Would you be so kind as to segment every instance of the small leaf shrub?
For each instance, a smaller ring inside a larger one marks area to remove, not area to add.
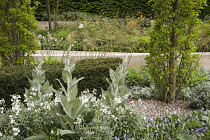
[[[204,82],[195,86],[195,87],[185,89],[184,93],[185,93],[186,98],[188,106],[191,108],[199,109],[203,108],[206,109],[210,109],[210,81],[205,81],[207,82]]]
[[[183,88],[180,92],[178,96],[178,99],[186,100],[189,107],[192,108],[199,109],[203,108],[206,109],[210,109],[210,101],[209,103],[210,95],[210,71],[208,70],[207,70],[200,69],[193,73],[193,74],[190,80],[190,81],[189,85],[185,88]]]
[[[130,87],[128,91],[128,94],[130,98],[141,99],[141,98],[146,99],[160,99],[159,95],[160,97],[160,95],[155,93],[154,91],[154,87],[153,86],[149,87],[133,86],[134,87]]]
[[[78,83],[79,94],[87,89],[92,90],[97,89],[97,95],[95,96],[99,97],[101,92],[101,88],[105,90],[108,86],[108,84],[104,77],[108,77],[109,73],[109,68],[116,69],[116,68],[122,61],[122,59],[118,58],[102,58],[98,59],[89,59],[78,61],[74,72],[73,73],[73,77],[84,77],[84,79]],[[10,98],[11,99],[10,95],[16,94],[21,96],[23,101],[23,93],[25,92],[25,88],[29,88],[28,82],[28,78],[32,79],[31,74],[32,70],[34,66],[33,65],[29,66],[9,66],[1,67],[0,70],[0,98],[4,98],[6,101],[6,106],[10,106],[11,104]],[[44,64],[42,69],[46,69],[46,73],[45,74],[50,83],[54,85],[54,88],[58,90],[60,87],[58,81],[55,79],[61,79],[62,75],[61,72],[65,64],[59,63],[55,64]]]

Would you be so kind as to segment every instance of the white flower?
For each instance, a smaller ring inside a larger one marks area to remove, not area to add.
[[[82,119],[80,118],[81,116],[79,114],[75,122],[73,123],[76,124],[81,124],[82,123]]]
[[[44,107],[44,109],[46,109],[50,110],[50,105],[48,104],[47,103]]]
[[[4,108],[2,106],[0,109],[0,113],[3,113],[4,112]]]
[[[42,35],[40,34],[36,37],[38,37],[38,39],[42,39]]]
[[[0,131],[0,137],[4,136],[3,135]]]
[[[16,110],[16,111],[20,110],[20,105],[16,104],[12,106],[12,110]]]
[[[75,44],[71,44],[70,46],[69,44],[69,47],[73,47],[74,45]]]
[[[60,99],[57,95],[54,100],[55,104],[56,103],[60,102]]]
[[[55,39],[55,43],[57,41],[56,37]]]
[[[5,102],[4,97],[1,101],[0,99],[0,105],[4,104]]]
[[[12,129],[13,131],[13,135],[16,136],[17,136],[20,131],[19,128],[14,128]]]
[[[36,96],[36,93],[35,92],[31,92],[32,95],[35,96]]]
[[[84,104],[88,102],[89,100],[87,96],[84,95],[80,97],[80,99],[82,102],[82,104]]]
[[[16,121],[12,119],[10,121],[11,125],[12,124]]]
[[[86,94],[90,93],[89,89],[84,90],[86,91],[82,91],[82,94]]]
[[[11,95],[12,97],[11,101],[13,102],[14,101],[19,102],[17,101],[21,101],[17,99],[21,98],[20,95]]]
[[[115,97],[114,102],[115,103],[121,103],[122,101],[123,100],[119,97]]]
[[[77,27],[79,28],[83,28],[84,26],[85,25],[81,24]]]

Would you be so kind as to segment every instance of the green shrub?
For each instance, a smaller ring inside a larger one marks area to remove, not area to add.
[[[187,103],[190,108],[200,109],[202,108],[206,109],[210,109],[210,82],[208,81],[206,81],[202,83],[195,86],[191,88],[187,88],[184,92],[186,97]]]
[[[108,86],[108,84],[106,80],[105,81],[105,77],[109,77],[109,68],[115,69],[122,61],[122,59],[118,58],[102,58],[98,59],[89,59],[78,61],[75,69],[73,73],[73,77],[78,77],[76,78],[85,77],[82,81],[79,82],[78,87],[79,93],[86,90],[87,89],[92,90],[97,89],[97,95],[99,98],[101,92],[101,88],[105,90]],[[25,88],[29,89],[28,78],[32,78],[31,74],[32,70],[35,67],[32,65],[30,66],[9,66],[1,67],[0,70],[0,99],[4,98],[7,104],[8,107],[11,103],[10,99],[11,99],[10,95],[17,94],[21,96],[22,102],[23,100],[23,93],[25,92]],[[56,64],[44,64],[42,68],[46,70],[45,76],[46,74],[46,77],[53,86],[54,89],[58,90],[61,88],[59,82],[55,79],[62,79],[62,73],[61,73],[64,66],[64,64],[58,63]]]
[[[150,81],[151,79],[149,74],[147,70],[143,67],[139,68],[141,69],[132,68],[132,67],[128,69],[128,72],[126,78],[126,82],[127,86],[131,87],[133,86],[146,87],[150,87]]]

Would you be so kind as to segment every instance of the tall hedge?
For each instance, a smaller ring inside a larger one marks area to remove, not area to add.
[[[118,17],[123,18],[127,16],[135,16],[139,12],[144,13],[142,14],[149,17],[152,13],[151,8],[152,10],[151,5],[148,0],[60,0],[59,7],[59,13],[70,11],[75,12],[75,11],[80,12],[86,12],[101,15],[108,17]],[[37,6],[36,15],[37,19],[40,20],[42,15],[42,13],[46,13],[46,9],[45,4],[43,0],[32,0],[34,4],[34,1],[39,1],[40,3],[38,7]],[[55,12],[56,6],[56,1],[58,0],[51,0],[50,3],[52,14]]]
[[[140,11],[143,15],[147,17],[153,15],[152,4],[152,3],[148,2],[151,0],[60,0],[59,9],[59,13],[71,11],[72,12],[76,12],[74,11],[81,12],[86,12],[95,14],[102,15],[109,17],[118,17],[123,18],[127,16],[136,16],[137,12],[139,12]],[[41,20],[43,12],[44,13],[46,13],[46,9],[45,2],[44,0],[30,0],[32,1],[32,5],[34,5],[35,1],[38,1],[40,3],[37,7],[35,17],[36,15],[37,20]],[[210,15],[210,0],[207,0],[207,7],[206,5],[202,11],[201,9],[200,18],[203,19],[205,15]],[[50,0],[50,3],[52,14],[55,13],[56,5],[56,1],[58,0]]]
[[[79,93],[87,89],[91,90],[96,89],[97,89],[97,96],[100,96],[101,90],[101,88],[105,90],[108,86],[108,84],[106,80],[105,81],[105,77],[109,78],[109,68],[113,69],[115,70],[119,65],[122,61],[122,59],[118,58],[103,58],[99,59],[89,59],[78,61],[76,64],[75,70],[73,71],[72,75],[77,78],[84,77],[84,79],[80,81],[78,85],[78,89]],[[11,95],[16,94],[21,95],[23,101],[24,98],[23,95],[25,92],[25,88],[28,89],[30,88],[29,81],[28,83],[28,78],[32,79],[32,70],[36,67],[32,65],[30,66],[7,66],[0,68],[0,99],[4,98],[6,100],[7,106],[11,104],[10,99],[11,99]],[[60,84],[59,83],[56,79],[60,79],[62,83],[62,71],[64,67],[64,64],[44,64],[42,69],[47,71],[45,73],[46,78],[53,86],[53,88],[57,90],[61,88]],[[62,84],[65,85],[65,83]]]

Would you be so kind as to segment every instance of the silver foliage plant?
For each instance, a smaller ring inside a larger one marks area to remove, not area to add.
[[[74,135],[75,133],[75,125],[77,117],[84,113],[85,112],[89,111],[88,106],[89,101],[90,101],[93,96],[94,95],[88,94],[83,95],[83,97],[79,98],[77,96],[78,92],[78,88],[77,85],[79,81],[83,79],[83,77],[82,77],[78,79],[72,77],[72,73],[74,70],[76,65],[75,63],[70,61],[71,59],[71,55],[69,54],[70,50],[70,47],[66,56],[65,68],[64,69],[62,72],[62,78],[65,83],[67,86],[66,90],[63,85],[60,81],[61,80],[57,79],[62,87],[60,91],[58,91],[54,90],[57,95],[58,95],[60,102],[60,112],[58,115],[59,118],[63,128],[63,130],[60,130],[60,134],[63,135],[69,134],[70,135]]]

